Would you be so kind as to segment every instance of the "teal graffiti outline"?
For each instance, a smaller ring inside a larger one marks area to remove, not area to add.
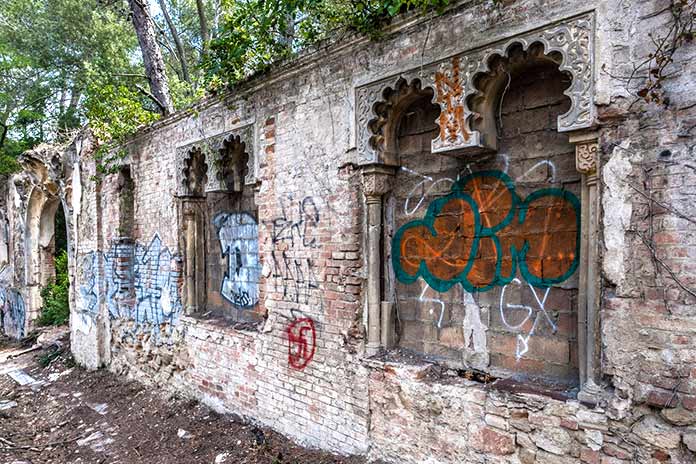
[[[527,282],[536,287],[544,288],[564,281],[570,277],[576,270],[579,264],[580,248],[580,235],[581,231],[580,222],[580,218],[581,204],[577,197],[572,193],[566,190],[555,188],[548,188],[535,191],[528,196],[520,207],[519,214],[519,224],[522,225],[525,221],[529,205],[536,200],[548,196],[553,196],[562,198],[570,202],[576,214],[576,247],[575,256],[568,270],[562,275],[558,277],[545,279],[539,278],[530,273],[526,261],[526,254],[529,248],[529,243],[525,240],[524,245],[516,257],[520,267],[520,272]]]
[[[470,174],[459,180],[453,185],[451,193],[444,197],[434,200],[429,206],[424,217],[407,223],[399,228],[392,239],[392,265],[398,280],[406,284],[415,283],[421,276],[434,291],[445,292],[459,282],[467,292],[485,292],[497,286],[505,285],[513,280],[519,268],[521,274],[532,286],[544,288],[564,281],[574,273],[579,265],[580,245],[580,202],[572,192],[556,188],[541,189],[531,193],[521,202],[511,178],[501,171],[487,170]],[[523,225],[531,202],[547,196],[560,197],[570,202],[575,212],[577,229],[575,257],[568,270],[560,277],[544,279],[533,275],[529,270],[526,261],[526,255],[529,248],[529,243],[526,239],[520,251],[514,245],[510,246],[511,267],[510,276],[501,276],[502,246],[496,233],[506,227],[517,218],[517,225]],[[448,202],[455,199],[465,200],[472,209],[474,216],[474,235],[468,261],[463,271],[448,281],[437,277],[429,270],[425,260],[421,260],[414,276],[408,273],[401,267],[401,241],[405,232],[409,229],[421,226],[426,227],[435,238],[438,232],[434,229],[434,220]],[[511,205],[510,210],[504,219],[492,228],[482,226],[478,204],[469,194],[464,192],[464,188],[469,182],[478,177],[495,177],[503,182],[511,196]],[[474,286],[467,278],[478,252],[480,238],[488,238],[493,241],[496,251],[496,260],[495,277],[489,284],[479,287]]]

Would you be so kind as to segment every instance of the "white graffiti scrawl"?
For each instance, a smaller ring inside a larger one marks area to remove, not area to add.
[[[214,217],[213,222],[217,230],[222,256],[227,258],[227,269],[222,280],[221,289],[222,296],[236,307],[243,309],[251,308],[258,303],[259,295],[259,285],[261,270],[258,253],[258,226],[256,221],[249,213],[219,213]]]
[[[545,289],[541,298],[534,287],[530,284],[526,284],[532,293],[537,304],[537,310],[527,305],[506,303],[505,298],[506,291],[510,283],[502,288],[500,299],[500,314],[503,324],[509,329],[515,331],[520,331],[529,320],[533,321],[532,326],[527,334],[517,333],[516,359],[519,361],[529,350],[529,340],[534,335],[540,321],[546,321],[551,328],[554,334],[557,330],[557,325],[546,310],[545,306],[551,287]],[[524,314],[522,320],[515,324],[509,320],[510,316],[509,312],[515,312]],[[515,277],[511,283],[521,287],[521,281]]]

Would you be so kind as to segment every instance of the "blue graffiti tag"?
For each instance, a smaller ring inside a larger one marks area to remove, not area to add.
[[[218,232],[222,256],[227,258],[227,269],[221,283],[221,293],[224,298],[237,308],[246,309],[253,307],[258,303],[259,295],[259,285],[261,270],[258,253],[258,226],[256,221],[249,213],[218,213],[212,221]]]
[[[139,325],[150,324],[157,333],[159,325],[165,323],[176,324],[183,310],[183,306],[179,293],[180,272],[177,265],[179,258],[163,245],[159,235],[155,234],[147,247],[129,240],[121,240],[112,244],[107,253],[91,252],[83,258],[80,290],[83,313],[96,315],[100,298],[98,289],[103,288],[104,302],[108,309],[110,318],[136,321]],[[103,258],[104,271],[103,280],[99,280],[99,255]]]
[[[4,333],[8,336],[16,338],[22,338],[25,334],[25,319],[26,317],[24,301],[22,296],[17,290],[10,288],[9,289],[0,287],[0,327]]]

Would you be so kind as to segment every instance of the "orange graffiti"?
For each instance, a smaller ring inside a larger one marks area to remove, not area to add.
[[[469,291],[481,291],[510,282],[518,270],[528,282],[538,286],[546,286],[566,280],[577,268],[579,240],[579,201],[571,192],[557,189],[542,189],[531,194],[523,202],[519,199],[510,178],[500,171],[488,171],[474,174],[456,183],[449,196],[433,201],[423,219],[407,223],[395,234],[393,262],[398,279],[409,284],[422,276],[435,290],[444,291],[459,281]]]

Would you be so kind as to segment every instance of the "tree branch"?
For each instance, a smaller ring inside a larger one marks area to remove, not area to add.
[[[177,30],[168,11],[167,6],[164,0],[159,0],[159,4],[168,27],[175,44],[176,50],[176,56],[177,56],[181,66],[183,80],[190,83],[190,77],[185,55],[184,48]]]
[[[152,93],[138,84],[135,84],[135,88],[144,95],[152,100],[160,109],[163,113],[166,113],[166,108],[163,103],[158,100]]]
[[[696,220],[693,219],[665,204],[656,200],[650,195],[649,195],[633,185],[630,181],[624,181],[627,185],[642,196],[647,199],[651,202],[670,212],[676,216],[689,222],[696,224]]]
[[[655,249],[652,245],[641,233],[636,230],[632,230],[643,242],[646,247],[650,250],[652,257],[661,267],[667,271],[674,282],[683,290],[689,294],[696,299],[696,291],[693,290],[685,286],[679,279],[671,268],[667,265],[658,257]]]

